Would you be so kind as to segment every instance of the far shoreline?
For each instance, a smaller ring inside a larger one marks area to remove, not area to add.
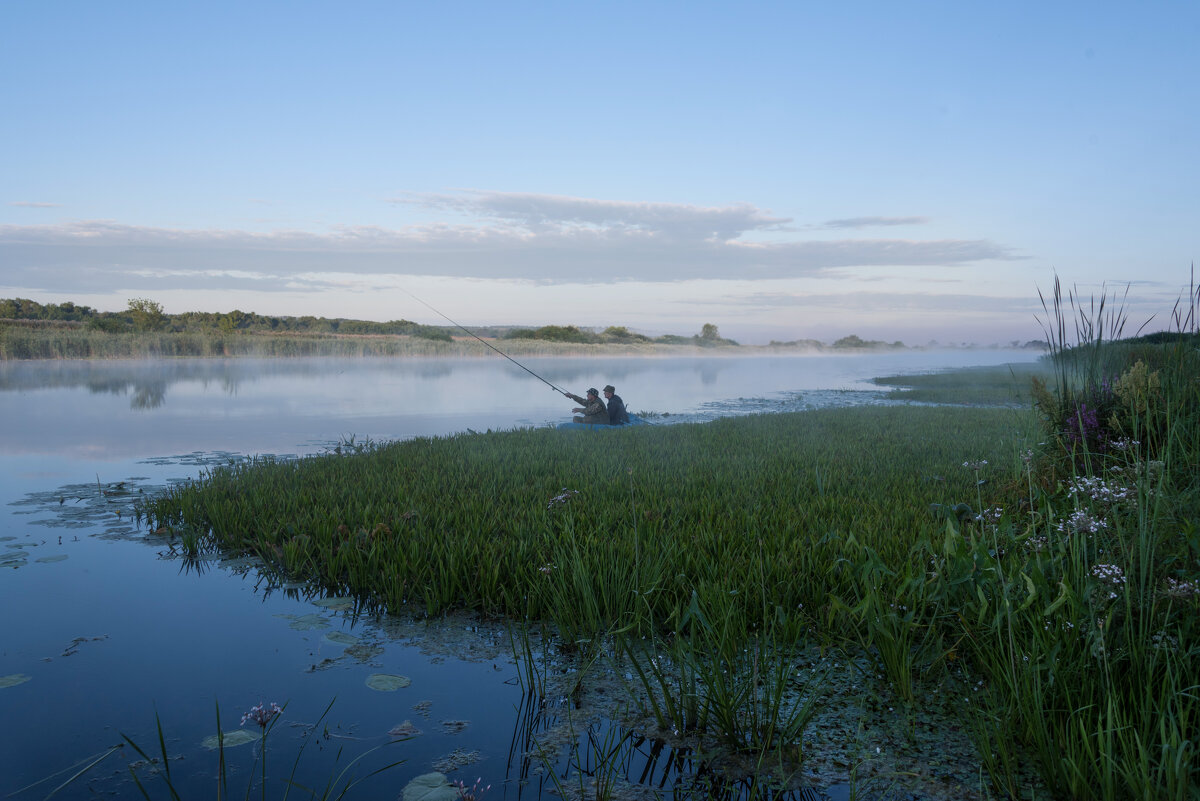
[[[779,356],[838,356],[935,351],[1045,353],[1043,348],[1030,346],[972,345],[894,345],[859,347],[814,344],[712,345],[645,343],[581,343],[526,339],[454,337],[447,342],[408,335],[353,334],[278,334],[238,333],[227,335],[167,332],[106,333],[76,329],[4,325],[0,327],[0,362],[47,361],[109,361],[155,359],[308,358],[484,357],[501,355],[519,358],[555,357],[734,357]]]

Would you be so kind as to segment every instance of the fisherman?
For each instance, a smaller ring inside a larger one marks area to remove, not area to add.
[[[607,403],[608,421],[610,425],[623,425],[629,423],[629,416],[624,403],[620,396],[615,394],[615,387],[611,384],[605,386],[603,390]]]
[[[573,412],[582,414],[573,418],[573,422],[580,423],[605,425],[609,424],[609,414],[604,402],[600,400],[598,391],[594,388],[588,388],[586,399],[573,394],[564,392],[563,395],[583,405],[572,410]]]

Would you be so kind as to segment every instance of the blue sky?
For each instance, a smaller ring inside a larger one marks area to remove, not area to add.
[[[1200,250],[1200,91],[1194,48],[1200,39],[1200,3],[398,3],[56,2],[0,3],[0,294],[121,309],[132,296],[154,298],[169,312],[232,310],[444,323],[413,295],[462,323],[620,325],[651,333],[695,333],[705,321],[743,342],[857,336],[908,342],[1005,342],[1040,338],[1038,290],[1049,291],[1056,274],[1086,297],[1129,285],[1130,322],[1162,328]]]

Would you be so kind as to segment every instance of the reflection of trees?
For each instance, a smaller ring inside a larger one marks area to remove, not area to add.
[[[134,391],[130,404],[132,409],[151,409],[160,407],[165,403],[166,391],[166,382],[161,382],[135,384]]]
[[[87,381],[85,385],[90,394],[131,395],[130,409],[151,409],[160,407],[165,403],[167,384],[166,380],[131,379],[127,377],[106,377]]]

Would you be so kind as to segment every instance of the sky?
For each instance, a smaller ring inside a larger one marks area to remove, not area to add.
[[[80,2],[7,0],[0,13],[0,295],[117,311],[132,298],[150,298],[169,312],[232,310],[437,324],[622,326],[652,335],[697,333],[705,322],[745,344],[856,336],[887,341],[996,344],[1044,338],[1042,302],[1057,280],[1083,300],[1121,297],[1132,329],[1163,330],[1200,254],[1200,3],[1194,2],[612,2]]]

